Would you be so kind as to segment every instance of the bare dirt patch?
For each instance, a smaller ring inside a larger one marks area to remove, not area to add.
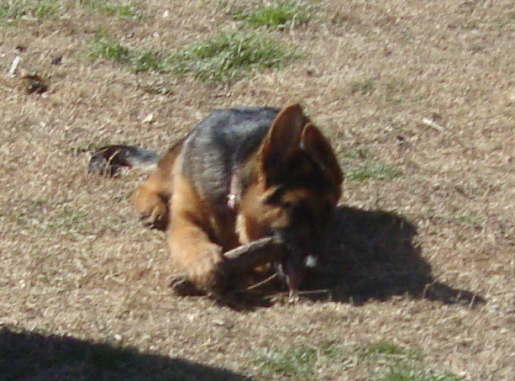
[[[388,370],[380,366],[400,357],[404,365],[418,369],[410,380],[454,379],[479,380],[512,380],[515,372],[515,257],[515,174],[514,170],[515,86],[515,9],[511,1],[380,2],[324,0],[310,4],[309,22],[280,28],[251,28],[228,12],[237,2],[205,1],[166,2],[161,0],[125,3],[113,1],[109,12],[96,1],[44,1],[7,1],[18,9],[0,7],[0,162],[0,272],[1,373],[23,352],[31,366],[15,368],[9,379],[55,379],[67,374],[74,379],[183,379],[257,379],[377,380],[389,377]],[[141,228],[132,212],[127,198],[143,175],[124,171],[115,180],[86,175],[86,149],[106,144],[134,144],[163,151],[212,109],[240,105],[285,105],[300,100],[332,141],[348,176],[332,241],[334,259],[328,276],[312,284],[298,303],[291,305],[275,294],[270,306],[239,310],[202,298],[184,298],[174,295],[168,286],[171,269],[162,234]],[[278,69],[258,69],[237,82],[204,82],[189,74],[137,70],[108,58],[92,59],[87,55],[100,33],[132,48],[156,52],[175,52],[195,41],[206,40],[220,32],[260,33],[296,49],[302,58]],[[38,75],[48,87],[43,91],[27,91],[24,75]],[[400,350],[367,357],[370,346],[386,342]],[[12,78],[8,75],[15,57],[21,58]],[[421,358],[410,358],[411,351],[419,351]],[[132,10],[119,11],[121,5],[130,5]]]

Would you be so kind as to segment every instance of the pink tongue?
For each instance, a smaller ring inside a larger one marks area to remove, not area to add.
[[[301,271],[297,271],[290,260],[286,260],[283,264],[283,270],[286,277],[287,284],[290,291],[297,291],[299,288],[303,278],[303,275]]]

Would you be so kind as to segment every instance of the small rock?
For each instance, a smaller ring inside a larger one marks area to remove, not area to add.
[[[62,62],[62,58],[64,57],[60,56],[56,56],[58,57],[53,57],[51,60],[51,64],[54,65],[60,65]]]

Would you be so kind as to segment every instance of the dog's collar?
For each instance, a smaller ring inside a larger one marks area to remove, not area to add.
[[[231,179],[230,185],[229,192],[227,196],[227,205],[228,205],[230,209],[235,210],[239,206],[241,199],[241,190],[239,184],[239,180],[237,174],[234,174]]]
[[[236,209],[237,200],[237,196],[235,194],[231,193],[227,196],[227,202],[230,209]]]

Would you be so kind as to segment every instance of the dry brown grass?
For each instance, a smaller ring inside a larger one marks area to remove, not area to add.
[[[515,372],[515,293],[514,289],[515,211],[514,133],[515,121],[515,25],[513,1],[449,1],[413,2],[390,0],[384,2],[323,0],[315,3],[315,16],[307,26],[268,34],[299,47],[304,59],[276,72],[263,72],[230,85],[207,84],[170,74],[136,73],[106,60],[89,61],[85,56],[97,32],[102,30],[131,46],[168,52],[221,30],[235,30],[242,26],[223,12],[231,2],[190,0],[183,2],[148,1],[139,3],[143,18],[135,20],[106,15],[70,1],[56,16],[39,20],[27,18],[8,24],[0,19],[0,161],[0,272],[0,324],[21,333],[18,338],[2,332],[0,347],[17,339],[41,346],[39,333],[134,348],[154,359],[138,359],[149,371],[130,368],[133,379],[165,379],[174,368],[159,362],[178,358],[183,370],[203,363],[196,379],[229,378],[206,367],[216,366],[255,378],[281,378],[265,372],[254,362],[261,350],[271,347],[282,349],[331,342],[348,351],[370,343],[386,341],[423,351],[429,368],[452,372],[468,380],[513,380]],[[331,300],[304,299],[294,305],[275,303],[271,307],[240,311],[218,305],[204,298],[177,298],[166,285],[171,270],[162,236],[138,225],[127,198],[142,176],[128,172],[113,181],[86,175],[86,156],[75,152],[95,144],[130,143],[162,150],[214,108],[238,105],[281,105],[300,100],[330,136],[346,170],[379,163],[401,173],[391,180],[346,181],[340,227],[335,236],[335,254],[345,254],[341,267],[324,286],[333,287]],[[336,361],[317,364],[317,380],[373,380],[367,368],[354,361],[339,367]],[[37,72],[49,81],[49,92],[27,95],[21,86],[23,72]],[[45,371],[38,379],[67,374],[73,379],[100,379],[94,370],[71,366]],[[488,302],[473,308],[452,300],[461,289],[466,303],[476,293]],[[5,75],[17,54],[23,59],[14,79]],[[28,355],[33,363],[58,346],[48,344],[48,349]],[[142,91],[149,86],[171,90],[160,96]],[[421,122],[427,117],[445,128],[442,132]],[[109,379],[127,378],[114,368]],[[61,65],[50,64],[56,56],[63,56]]]

